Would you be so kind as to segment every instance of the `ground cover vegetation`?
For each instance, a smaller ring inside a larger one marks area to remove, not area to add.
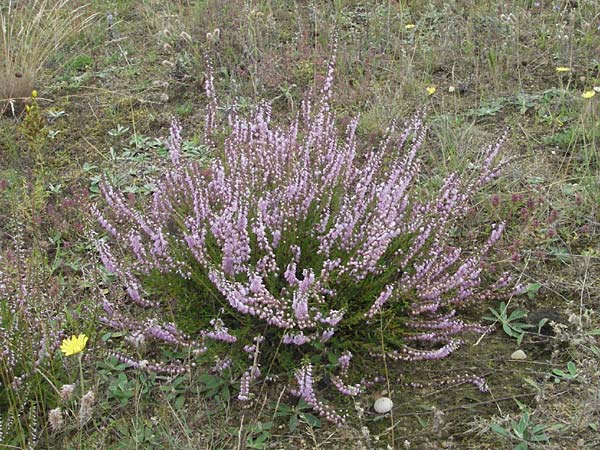
[[[532,449],[597,448],[600,411],[598,241],[600,94],[600,4],[596,1],[425,2],[141,1],[34,1],[10,1],[0,6],[2,27],[0,85],[0,443],[8,448],[457,448]],[[395,404],[387,414],[375,413],[372,403],[383,395]]]

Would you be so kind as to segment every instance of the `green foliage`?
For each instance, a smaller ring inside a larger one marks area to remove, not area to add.
[[[68,64],[67,68],[74,72],[81,72],[86,70],[91,67],[94,62],[93,58],[89,55],[85,54],[80,54],[73,58]]]
[[[166,384],[160,386],[160,390],[175,410],[179,411],[183,409],[185,405],[186,395],[188,388],[189,380],[187,376],[179,376],[171,380],[172,379],[168,379]]]
[[[159,434],[151,420],[141,417],[133,417],[132,420],[116,422],[114,427],[119,434],[119,439],[117,444],[110,448],[126,450],[140,448],[149,449],[154,449],[159,450],[164,448],[164,443],[159,438]]]
[[[125,373],[118,373],[116,377],[111,380],[108,386],[109,399],[114,398],[118,400],[121,406],[125,406],[134,395],[135,391],[135,381],[128,378]]]
[[[545,432],[551,427],[541,424],[534,424],[531,420],[529,412],[524,410],[518,422],[511,420],[509,426],[502,426],[496,423],[490,425],[491,430],[498,435],[512,442],[518,442],[513,448],[513,450],[528,450],[530,445],[536,445],[541,442],[545,442],[550,439]]]
[[[201,387],[199,391],[207,397],[217,400],[220,404],[224,405],[228,404],[231,398],[230,386],[228,381],[220,376],[205,373],[200,376]]]
[[[270,431],[273,425],[271,422],[259,422],[249,427],[249,434],[246,439],[246,448],[251,449],[260,450],[264,450],[269,448],[269,442],[272,437],[271,431]]]
[[[494,322],[500,322],[503,330],[507,335],[517,340],[517,344],[520,345],[523,339],[526,330],[534,326],[523,321],[522,321],[528,314],[524,311],[516,309],[509,313],[508,306],[505,302],[502,302],[497,310],[489,306],[489,309],[493,316],[484,316],[483,319]]]
[[[320,428],[322,420],[310,412],[311,408],[302,399],[294,406],[289,406],[284,403],[272,403],[271,407],[275,410],[274,417],[282,419],[286,421],[290,431],[293,432],[297,429],[299,423],[304,422],[309,426],[315,428]]]
[[[121,406],[125,406],[131,399],[134,395],[135,391],[135,380],[129,379],[126,373],[127,365],[122,363],[119,363],[116,358],[112,357],[100,362],[97,372],[101,379],[107,384],[108,398],[117,400]]]
[[[525,289],[524,294],[526,294],[529,299],[534,299],[536,296],[542,284],[538,283],[530,283]]]
[[[554,376],[554,380],[557,384],[561,381],[573,381],[577,379],[578,375],[577,367],[573,361],[569,361],[567,364],[567,372],[560,369],[552,369],[552,373]]]

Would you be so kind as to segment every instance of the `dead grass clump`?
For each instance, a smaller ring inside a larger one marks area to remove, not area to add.
[[[22,110],[33,89],[38,73],[48,59],[67,38],[87,27],[96,15],[86,15],[86,5],[76,5],[70,0],[34,0],[23,2],[9,0],[7,6],[0,6],[0,67],[0,114],[18,115]]]

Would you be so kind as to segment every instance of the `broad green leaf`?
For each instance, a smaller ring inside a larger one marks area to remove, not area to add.
[[[512,337],[518,337],[518,334],[513,331],[513,330],[508,323],[504,323],[502,326],[503,329],[506,334]]]
[[[281,403],[278,405],[273,405],[273,407],[277,406],[277,413],[275,414],[291,414],[293,411],[294,410],[287,405],[288,404]]]
[[[494,315],[496,319],[501,320],[502,320],[502,318],[499,312],[498,312],[493,308],[489,307],[490,312]]]
[[[570,376],[566,373],[563,371],[559,369],[553,369],[552,372],[554,374],[557,376],[564,378],[569,378]]]
[[[230,401],[231,397],[229,386],[225,385],[222,389],[221,393],[221,397],[223,401],[227,403]]]
[[[529,439],[532,441],[536,442],[545,441],[549,440],[549,437],[547,435],[543,434],[539,435],[534,435]]]
[[[539,290],[542,284],[538,283],[532,283],[527,286],[527,287],[525,291],[526,295],[531,299],[535,298],[535,296]]]
[[[307,422],[307,424],[311,426],[311,427],[318,428],[321,426],[321,420],[316,416],[310,413],[303,413],[302,415],[303,419]]]
[[[510,437],[510,432],[506,429],[499,425],[495,423],[493,423],[490,425],[490,429],[496,433],[504,437]]]
[[[508,319],[510,321],[514,321],[516,320],[527,316],[527,314],[525,311],[519,310],[514,310],[510,315]]]
[[[289,419],[288,426],[290,431],[293,432],[295,431],[297,427],[299,422],[298,420],[298,416],[296,414],[292,414]]]

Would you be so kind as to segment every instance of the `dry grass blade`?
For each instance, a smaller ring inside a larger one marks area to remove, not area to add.
[[[68,38],[89,26],[97,15],[87,13],[87,5],[76,5],[72,0],[35,0],[27,2],[18,2],[10,0],[5,8],[0,8],[0,18],[1,32],[0,51],[2,55],[0,66],[0,113],[10,112],[14,116],[20,110],[33,89],[36,77],[48,59]]]

